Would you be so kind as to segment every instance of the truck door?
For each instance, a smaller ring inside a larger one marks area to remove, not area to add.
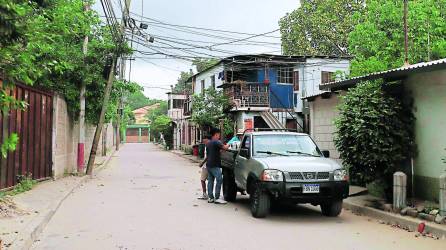
[[[243,138],[241,145],[240,150],[236,157],[235,162],[234,172],[235,176],[235,180],[238,186],[246,190],[247,179],[248,175],[247,162],[249,161],[251,154],[251,137],[252,136],[248,135]]]

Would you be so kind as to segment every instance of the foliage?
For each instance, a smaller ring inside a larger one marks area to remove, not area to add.
[[[180,93],[185,92],[190,92],[191,90],[191,83],[188,83],[187,80],[194,74],[191,72],[186,72],[182,71],[180,74],[180,75],[174,88],[174,92]]]
[[[148,120],[152,123],[156,120],[156,118],[163,115],[167,115],[168,111],[168,106],[166,101],[158,100],[159,106],[155,108],[148,112],[147,116]]]
[[[0,198],[1,200],[4,196],[11,195],[15,195],[31,190],[33,187],[37,182],[37,181],[32,179],[32,174],[26,174],[28,175],[18,176],[17,176],[19,180],[18,184],[16,184],[12,190],[3,192],[0,192]]]
[[[127,100],[126,101],[131,110],[134,110],[145,106],[150,105],[150,100],[144,95],[142,91],[136,91],[136,92],[128,96]]]
[[[192,63],[192,65],[196,67],[198,73],[203,71],[213,66],[218,63],[218,59],[212,59],[214,58],[207,59],[199,58],[195,58]]]
[[[402,162],[413,155],[415,151],[413,123],[414,125],[414,117],[411,111],[411,106],[398,98],[395,94],[391,95],[384,88],[395,87],[383,85],[381,82],[376,81],[363,83],[352,89],[342,98],[342,102],[339,107],[340,114],[336,121],[337,133],[335,139],[335,144],[345,165],[350,167],[351,172],[358,175],[352,177],[362,184],[371,182],[376,179],[386,179],[401,167]]]
[[[348,35],[359,21],[353,18],[354,13],[360,14],[363,10],[365,0],[300,0],[301,6],[297,9],[283,17],[279,22],[282,38],[282,43],[284,54],[289,55],[347,55],[348,41]]]
[[[79,101],[81,84],[86,84],[86,118],[88,122],[94,123],[98,121],[98,114],[102,105],[103,92],[114,54],[127,54],[131,52],[128,46],[117,46],[113,40],[109,28],[102,25],[98,13],[93,10],[84,11],[84,4],[93,4],[92,0],[40,0],[32,1],[16,0],[12,1],[0,0],[0,34],[4,35],[0,40],[0,72],[6,86],[16,82],[20,82],[30,85],[38,85],[43,88],[60,93],[66,98],[69,113],[75,120],[78,116],[80,106]],[[116,116],[117,98],[113,99],[109,104],[106,119]],[[1,98],[2,110],[5,115],[5,109],[18,107],[5,105],[7,96],[3,88]],[[85,56],[82,49],[85,36],[89,37],[88,52]],[[112,96],[120,92],[121,88],[114,88]]]
[[[151,124],[151,132],[155,135],[155,139],[158,140],[159,140],[160,137],[158,136],[162,133],[164,137],[167,144],[168,140],[167,135],[168,138],[171,133],[171,120],[167,115],[163,114],[156,117]]]
[[[349,36],[349,50],[355,57],[351,64],[351,75],[356,76],[403,66],[404,60],[404,49],[403,14],[403,1],[374,0],[372,1],[367,1],[367,6],[364,14],[358,13],[354,14],[354,23],[358,23]],[[446,57],[446,24],[445,20],[446,16],[446,0],[426,0],[422,1],[409,1],[408,23],[409,31],[409,63],[415,63],[442,58]]]
[[[227,96],[226,96],[221,92],[219,92],[212,88],[205,89],[204,95],[194,95],[192,98],[192,111],[193,109],[191,120],[202,128],[209,127],[219,127],[219,120],[223,118],[228,119],[223,112],[230,109],[230,102]]]

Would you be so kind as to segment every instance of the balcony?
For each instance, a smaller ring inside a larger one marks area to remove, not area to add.
[[[187,96],[187,97],[184,101],[183,112],[183,116],[190,116],[192,113],[192,103],[191,96]]]
[[[228,96],[234,105],[235,108],[240,108],[263,107],[269,107],[269,95],[268,86],[262,83],[254,82],[243,82],[239,83],[228,83],[223,85],[225,95]]]

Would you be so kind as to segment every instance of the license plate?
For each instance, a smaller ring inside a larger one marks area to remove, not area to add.
[[[320,185],[318,184],[303,184],[303,193],[319,193],[320,191]]]

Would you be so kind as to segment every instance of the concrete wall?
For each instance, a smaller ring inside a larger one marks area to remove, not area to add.
[[[340,99],[337,94],[333,94],[330,98],[324,99],[320,96],[315,98],[314,101],[310,102],[310,134],[321,150],[330,150],[330,157],[337,161],[341,163],[339,156],[339,152],[336,150],[333,139],[334,139],[334,134],[336,130],[334,123],[335,118],[340,114],[336,108],[339,103]]]
[[[439,184],[439,176],[446,172],[446,164],[442,163],[441,158],[446,157],[446,70],[439,70],[437,71],[417,74],[409,76],[405,84],[406,89],[413,98],[414,104],[416,142],[418,149],[418,154],[414,161],[414,175],[415,183],[414,188],[417,196],[429,200],[438,200]]]
[[[67,105],[63,97],[59,95],[55,95],[53,101],[53,143],[52,148],[53,166],[52,166],[54,178],[60,178],[64,176],[64,174],[75,173],[77,172],[77,159],[79,131],[79,127],[68,114],[67,109]],[[108,154],[113,152],[116,138],[114,129],[111,123],[104,125],[103,132],[100,139],[97,152],[97,157],[102,157],[104,141],[107,149],[104,151]],[[87,164],[92,143],[96,126],[86,124],[85,160]],[[106,135],[106,141],[103,140],[103,135]]]

